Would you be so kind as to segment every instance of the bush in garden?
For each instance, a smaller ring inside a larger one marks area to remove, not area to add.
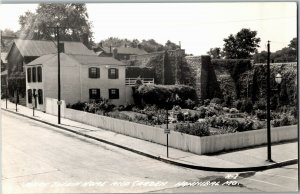
[[[85,109],[86,105],[86,103],[78,101],[77,103],[70,105],[70,108],[77,110],[79,110],[83,111]]]
[[[291,115],[296,119],[298,119],[298,111],[296,107],[293,107],[291,110]]]
[[[231,113],[238,113],[239,112],[236,108],[232,108],[228,111]]]
[[[115,112],[110,112],[106,115],[113,118],[124,120],[131,121],[132,121],[132,118],[125,114],[123,114],[118,111],[113,111]]]
[[[246,119],[244,120],[238,121],[238,126],[236,130],[239,132],[247,131],[252,130],[253,130],[253,126],[254,122],[250,119]]]
[[[205,99],[204,102],[204,106],[208,106],[210,103],[210,99]]]
[[[214,98],[209,102],[211,103],[220,104],[218,105],[222,104],[222,100],[219,98]]]
[[[223,106],[230,107],[232,106],[232,97],[230,95],[226,95],[224,98]]]
[[[184,116],[182,112],[179,112],[177,115],[177,120],[180,121],[184,121]]]
[[[198,122],[194,123],[184,123],[176,124],[174,130],[179,132],[188,134],[202,137],[203,136],[209,136],[210,134],[209,127],[207,122]]]
[[[262,110],[266,110],[266,103],[267,105],[266,99],[260,98],[259,100],[255,102],[254,107],[253,105],[254,110],[258,110],[258,109]]]
[[[206,109],[202,106],[200,107],[198,107],[197,110],[199,113],[199,118],[205,118],[206,114]]]
[[[136,98],[136,100],[140,100],[146,104],[154,104],[160,107],[164,108],[170,106],[174,104],[184,105],[185,100],[190,99],[196,101],[197,97],[195,89],[189,86],[181,85],[140,85],[134,92],[134,98]]]
[[[239,110],[241,110],[242,104],[243,103],[242,100],[236,100],[234,103],[234,107]]]
[[[243,112],[251,113],[253,109],[253,105],[251,100],[249,99],[245,99],[247,100],[243,100],[241,105],[240,110]]]
[[[190,109],[193,109],[196,103],[194,102],[196,101],[194,101],[189,98],[186,100],[185,101],[185,106]]]
[[[260,120],[265,120],[267,116],[266,113],[266,111],[261,110],[257,110],[256,113],[257,118]]]
[[[223,107],[223,111],[229,113],[230,109],[227,107]]]

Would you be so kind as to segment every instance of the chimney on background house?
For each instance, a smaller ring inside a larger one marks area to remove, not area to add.
[[[118,60],[118,55],[117,57],[118,53],[118,49],[117,48],[113,48],[113,58]]]
[[[85,33],[81,35],[81,42],[89,49],[91,49],[89,43],[88,37],[88,33]]]

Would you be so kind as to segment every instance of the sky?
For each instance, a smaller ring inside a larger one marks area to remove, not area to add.
[[[89,16],[89,20],[93,23],[94,41],[97,43],[109,37],[114,37],[131,39],[153,39],[162,44],[166,43],[168,39],[178,44],[181,42],[181,46],[188,54],[199,55],[206,54],[210,48],[219,47],[223,47],[224,43],[223,39],[228,37],[231,34],[235,34],[243,28],[248,28],[257,31],[257,35],[261,40],[259,51],[266,50],[267,41],[271,40],[271,52],[275,51],[287,46],[292,38],[297,37],[297,7],[296,2],[272,2],[264,3],[260,2],[242,3],[236,3],[233,2],[229,3],[130,3],[126,4],[122,3],[107,4],[101,3],[93,3],[87,4],[87,9]],[[0,7],[0,30],[8,28],[17,31],[20,27],[18,21],[19,16],[23,14],[28,10],[34,12],[37,7],[37,4],[2,4]]]

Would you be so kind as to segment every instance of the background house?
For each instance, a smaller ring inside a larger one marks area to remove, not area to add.
[[[126,95],[125,82],[125,65],[121,62],[110,57],[101,57],[90,55],[74,55],[63,53],[62,52],[60,58],[61,64],[61,99],[63,100],[68,104],[73,104],[79,101],[86,102],[101,99],[99,98],[109,99],[113,105],[124,105],[131,97],[131,93]],[[26,76],[27,106],[31,107],[34,102],[32,98],[33,93],[37,94],[37,100],[36,107],[41,110],[45,110],[44,103],[46,97],[51,98],[57,98],[57,54],[49,54],[40,57],[26,65]]]
[[[7,84],[7,62],[6,57],[7,53],[1,53],[1,97],[5,92],[5,91]]]
[[[9,97],[15,97],[17,92],[20,96],[20,104],[26,105],[25,97],[26,95],[25,89],[26,85],[25,82],[25,78],[24,65],[27,64],[41,56],[49,54],[57,53],[57,47],[54,41],[50,41],[32,40],[28,40],[14,39],[12,45],[10,48],[6,57],[8,65],[7,71],[8,75],[8,79]],[[78,55],[82,55],[97,56],[93,51],[88,49],[84,44],[80,42],[62,41],[60,46],[64,53],[69,54]]]
[[[113,57],[118,60],[129,60],[131,55],[141,55],[146,54],[148,53],[144,50],[139,48],[135,48],[129,47],[126,45],[118,47],[111,47],[113,46],[107,47],[103,47],[100,43],[100,45],[99,47],[95,49],[95,51],[97,54],[99,56]]]

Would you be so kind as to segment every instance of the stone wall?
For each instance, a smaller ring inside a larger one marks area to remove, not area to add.
[[[132,55],[128,61],[126,61],[127,65],[133,66],[137,66],[142,68],[146,67],[154,69],[155,73],[155,83],[158,84],[173,85],[171,84],[181,83],[181,73],[182,65],[185,61],[184,57],[185,55],[185,51],[183,50],[177,49],[179,50],[175,50],[167,51],[157,52],[141,55]]]

